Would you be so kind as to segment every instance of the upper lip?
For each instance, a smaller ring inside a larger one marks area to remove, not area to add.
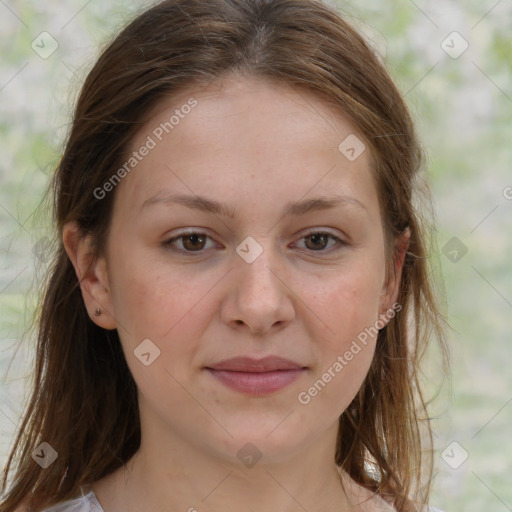
[[[248,357],[237,357],[221,361],[206,367],[210,369],[230,371],[249,372],[269,372],[279,370],[293,370],[305,368],[303,366],[284,358],[276,356],[268,356],[260,359],[256,359]]]

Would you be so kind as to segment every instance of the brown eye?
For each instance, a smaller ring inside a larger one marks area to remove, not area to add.
[[[190,235],[182,236],[183,241],[183,245],[186,250],[190,250],[194,251],[203,249],[205,244],[206,236],[199,234],[192,234]]]
[[[348,243],[335,236],[325,232],[313,232],[300,239],[305,241],[304,246],[299,248],[314,252],[327,253],[335,252],[341,249],[348,244]],[[338,245],[338,247],[331,250],[334,245]],[[329,240],[333,241],[329,244]]]
[[[201,253],[206,247],[207,242],[210,237],[204,233],[198,232],[188,232],[172,238],[166,241],[162,242],[162,246],[174,252],[181,253]],[[177,245],[178,242],[182,242],[178,246]]]
[[[312,244],[305,244],[308,249],[315,250],[320,250],[325,248],[327,244],[328,238],[329,240],[329,235],[322,233],[314,233],[316,234],[309,235],[305,237],[305,240],[310,240]]]

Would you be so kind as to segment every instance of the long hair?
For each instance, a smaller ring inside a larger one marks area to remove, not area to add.
[[[297,87],[316,95],[350,120],[369,146],[385,231],[390,272],[397,253],[391,242],[408,228],[411,234],[403,269],[398,301],[402,308],[378,334],[376,351],[368,375],[354,400],[340,417],[335,462],[357,482],[383,497],[401,511],[413,510],[414,501],[427,503],[432,473],[431,445],[432,436],[420,383],[420,361],[430,340],[436,338],[447,357],[438,293],[428,265],[431,228],[415,205],[424,159],[408,108],[385,68],[361,36],[332,7],[315,0],[166,0],[134,18],[104,49],[81,88],[64,151],[50,184],[57,244],[49,270],[37,321],[37,348],[33,390],[3,475],[1,511],[12,512],[22,503],[31,511],[74,497],[80,486],[97,481],[127,462],[140,446],[140,425],[136,386],[126,363],[116,330],[104,330],[89,319],[74,268],[63,247],[62,233],[65,223],[76,220],[83,234],[93,237],[96,257],[104,254],[115,191],[98,201],[94,193],[126,159],[128,145],[150,111],[160,100],[197,85],[207,84],[235,71]],[[59,456],[44,470],[30,456],[40,442],[48,442]]]

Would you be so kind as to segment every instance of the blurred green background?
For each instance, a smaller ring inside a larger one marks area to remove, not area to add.
[[[431,412],[435,432],[436,466],[432,503],[446,512],[512,511],[512,275],[510,254],[512,250],[512,4],[509,0],[457,1],[396,0],[344,2],[331,0],[366,36],[386,63],[415,116],[428,156],[428,172],[435,203],[437,250],[432,253],[432,268],[445,282],[453,366],[453,380],[439,387],[436,353],[429,355],[430,395],[439,392]],[[50,248],[50,218],[43,195],[69,125],[71,110],[81,83],[103,44],[133,14],[150,3],[122,0],[104,4],[90,0],[2,2],[0,6],[0,243],[0,468],[4,463],[28,392],[33,361],[33,333],[27,331]]]

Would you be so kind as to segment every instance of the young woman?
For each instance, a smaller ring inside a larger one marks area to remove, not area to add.
[[[51,269],[40,316],[35,388],[4,474],[1,512],[20,510],[131,512],[146,511],[407,511],[426,510],[430,488],[429,425],[419,382],[420,358],[432,337],[445,348],[440,315],[428,268],[428,228],[414,206],[423,157],[407,107],[385,69],[359,35],[329,6],[312,0],[166,0],[138,16],[107,47],[84,82],[69,136],[54,178],[56,233],[61,241]]]

